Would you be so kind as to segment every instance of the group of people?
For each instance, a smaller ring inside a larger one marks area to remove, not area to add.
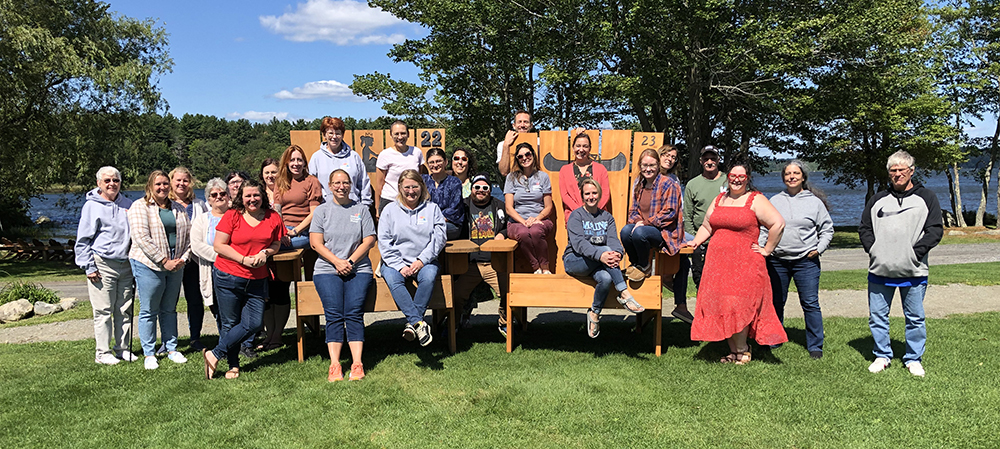
[[[433,339],[432,327],[424,318],[440,268],[439,256],[448,240],[466,237],[479,245],[489,240],[517,239],[520,258],[537,274],[551,274],[548,241],[555,229],[552,186],[532,143],[520,143],[510,150],[519,134],[531,131],[531,115],[519,110],[511,130],[497,146],[497,165],[504,178],[503,201],[493,197],[490,178],[476,172],[473,153],[460,147],[449,156],[437,147],[425,153],[408,143],[410,129],[400,120],[389,127],[393,145],[380,152],[371,182],[361,157],[344,142],[345,122],[328,116],[322,120],[320,150],[310,158],[299,146],[289,145],[280,158],[263,160],[257,179],[240,170],[206,182],[205,201],[195,198],[191,173],[183,167],[150,173],[143,198],[134,203],[120,194],[121,174],[114,167],[102,167],[82,211],[76,248],[77,262],[87,273],[94,315],[97,364],[139,360],[125,347],[135,293],[140,297],[139,334],[146,369],[157,369],[159,355],[179,364],[187,360],[177,349],[176,304],[182,287],[187,300],[192,349],[203,351],[206,378],[213,378],[219,361],[227,359],[226,379],[239,377],[240,357],[279,347],[290,308],[289,284],[272,278],[267,259],[282,249],[312,248],[306,264],[325,310],[330,382],[345,379],[339,358],[345,341],[351,353],[350,381],[363,378],[364,302],[375,275],[381,276],[406,319],[402,338],[427,346]],[[581,131],[572,137],[573,161],[560,170],[559,191],[568,238],[563,260],[567,274],[595,279],[594,301],[586,315],[586,333],[597,338],[602,309],[612,287],[620,304],[634,314],[643,311],[624,280],[641,281],[653,273],[652,251],[680,256],[682,266],[673,279],[674,317],[691,324],[692,340],[728,342],[730,351],[721,362],[745,365],[751,358],[749,339],[771,348],[788,341],[782,323],[789,282],[794,278],[806,319],[807,349],[813,358],[822,358],[823,328],[818,298],[819,258],[832,240],[833,228],[825,198],[808,184],[808,170],[798,160],[787,163],[781,174],[787,189],[768,200],[753,188],[749,166],[736,163],[723,175],[718,150],[710,145],[701,150],[702,173],[682,188],[678,176],[679,149],[668,144],[639,154],[639,172],[631,189],[627,222],[619,229],[607,207],[610,194],[607,168],[591,158],[591,138]],[[902,288],[907,316],[907,367],[922,376],[923,318],[920,303],[926,281],[926,252],[940,240],[940,210],[933,195],[912,182],[913,159],[900,152],[888,161],[894,189],[871,200],[859,232],[872,260],[869,291],[877,359],[869,369],[876,373],[890,364],[887,312],[893,288]],[[462,306],[473,290],[484,282],[500,296],[498,330],[506,333],[506,294],[487,252],[470,253],[469,271],[455,279],[454,290],[461,326],[467,326],[472,307]],[[205,305],[213,312],[221,336],[211,351],[200,342]],[[686,292],[689,266],[698,290],[698,308],[688,311]],[[377,244],[381,259],[376,268],[367,254]],[[919,226],[912,223],[915,207],[928,215]],[[914,240],[912,253],[897,256],[907,238]],[[680,253],[683,247],[694,248],[692,260]],[[263,343],[253,344],[263,327]],[[407,283],[417,283],[412,295]],[[156,347],[159,324],[161,347]],[[626,255],[631,264],[622,270]]]

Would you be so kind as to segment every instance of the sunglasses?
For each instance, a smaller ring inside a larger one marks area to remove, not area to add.
[[[728,179],[732,181],[744,181],[748,178],[746,174],[738,174],[740,175],[734,174],[730,174],[729,176],[728,174]]]
[[[518,155],[515,157],[519,160],[529,159],[533,157],[532,153],[523,153]]]
[[[209,197],[214,199],[217,198],[224,198],[228,195],[226,193],[220,192],[214,192],[209,195]]]
[[[476,191],[486,191],[490,190],[490,187],[488,186],[487,186],[476,185],[472,186],[472,189]]]
[[[456,156],[454,158],[453,156],[453,161],[468,161],[468,157]]]
[[[120,179],[116,178],[111,178],[107,179],[103,179],[102,182],[106,184],[116,183],[120,183]]]

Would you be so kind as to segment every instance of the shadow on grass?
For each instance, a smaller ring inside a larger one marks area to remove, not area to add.
[[[874,340],[870,335],[862,338],[857,338],[850,341],[848,345],[853,348],[859,353],[868,361],[874,361],[875,357],[873,353],[874,344]],[[905,354],[905,343],[896,339],[890,339],[890,346],[894,355],[898,355]]]

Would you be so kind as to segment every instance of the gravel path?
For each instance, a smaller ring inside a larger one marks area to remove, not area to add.
[[[926,316],[932,318],[942,318],[948,315],[1000,310],[1000,286],[971,286],[960,284],[944,285],[933,285],[928,288],[924,303]],[[92,321],[87,319],[5,329],[0,329],[0,343],[28,343],[33,342],[93,339]],[[1000,243],[940,245],[930,253],[931,265],[1000,261]],[[867,296],[865,291],[835,290],[820,292],[820,302],[825,316],[868,317]],[[867,269],[868,258],[862,249],[838,249],[825,252],[823,259],[823,271]],[[533,322],[568,320],[584,320],[583,309],[569,313],[562,309],[529,309],[529,319]],[[59,292],[61,296],[86,299],[88,295],[85,281],[47,282],[42,284]],[[472,322],[486,324],[495,323],[498,300],[480,304]],[[402,315],[398,312],[366,313],[366,324],[385,321],[402,323]],[[786,317],[801,318],[802,314],[793,292],[786,308]],[[186,313],[178,315],[178,327],[183,338],[189,336]],[[203,333],[217,334],[216,325],[207,313]],[[625,319],[624,310],[606,311],[607,319]],[[902,316],[898,295],[892,307],[892,316]],[[294,312],[286,325],[286,329],[295,329]],[[663,304],[666,317],[673,306],[671,300]],[[693,310],[695,299],[690,297],[689,305]]]

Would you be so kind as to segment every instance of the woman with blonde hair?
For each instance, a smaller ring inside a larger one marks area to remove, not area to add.
[[[205,305],[200,290],[201,281],[199,265],[196,261],[196,257],[192,253],[185,265],[182,282],[184,295],[187,305],[187,312],[190,336],[189,343],[191,349],[200,350],[205,347],[200,341],[201,332],[203,325]],[[189,222],[193,222],[195,218],[209,211],[209,207],[204,200],[197,198],[193,187],[197,181],[186,167],[179,166],[168,172],[171,182],[171,188],[169,198],[184,208]],[[163,354],[166,347],[161,347],[158,353]]]
[[[409,341],[417,339],[421,346],[426,346],[432,341],[431,326],[423,320],[432,293],[439,269],[438,257],[446,243],[445,219],[439,207],[429,200],[430,196],[419,172],[415,170],[405,170],[400,174],[397,186],[398,193],[394,201],[386,206],[378,223],[378,245],[382,260],[380,274],[386,282],[398,307],[406,317],[407,323],[402,336]],[[412,297],[406,287],[407,279],[416,281],[418,288]]]
[[[129,256],[140,302],[140,310],[138,320],[139,334],[145,359],[144,366],[147,370],[158,369],[155,349],[157,324],[161,327],[161,336],[166,357],[176,363],[184,363],[188,360],[177,350],[177,330],[176,305],[181,287],[184,266],[189,257],[190,249],[189,241],[190,226],[186,211],[182,205],[169,199],[171,188],[170,178],[163,171],[155,170],[148,176],[143,199],[134,203],[127,213],[132,243]]]

